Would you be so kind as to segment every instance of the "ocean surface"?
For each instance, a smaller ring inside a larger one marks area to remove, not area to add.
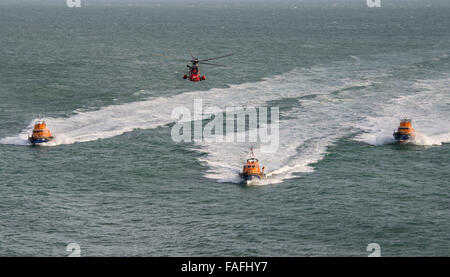
[[[23,2],[0,5],[0,256],[67,256],[68,243],[78,243],[82,256],[367,256],[368,243],[379,243],[382,256],[450,256],[450,250],[450,57],[450,5],[402,4],[368,8],[364,1],[352,1],[353,5],[249,4],[211,4],[193,5],[154,3],[110,6],[92,1],[82,8],[70,9],[64,3],[27,5]],[[216,106],[223,111],[228,107],[279,107],[279,149],[274,153],[262,153],[259,145],[248,142],[176,142],[171,139],[172,111],[179,106],[193,107],[194,99],[202,99],[204,108]],[[183,80],[189,56],[188,48],[203,58],[232,53],[236,55],[215,61],[227,67],[200,66],[208,80],[196,84]],[[253,186],[240,185],[238,175],[252,145],[266,168],[268,179]],[[46,147],[31,147],[26,140],[39,114],[57,138]],[[410,117],[418,133],[416,143],[409,145],[393,145],[392,133],[403,116]]]

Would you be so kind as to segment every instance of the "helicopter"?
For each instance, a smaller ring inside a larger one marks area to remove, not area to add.
[[[200,71],[199,64],[204,64],[218,66],[223,66],[223,65],[211,63],[206,61],[208,61],[218,59],[234,55],[234,53],[229,54],[221,56],[210,58],[199,60],[198,56],[196,57],[193,55],[190,49],[188,49],[192,59],[191,60],[191,65],[187,64],[188,72],[183,77],[183,79],[187,79],[190,81],[194,82],[194,83],[199,81],[206,80],[206,76],[205,75],[201,75]]]

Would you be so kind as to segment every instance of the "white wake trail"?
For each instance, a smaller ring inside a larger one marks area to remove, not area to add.
[[[416,131],[416,138],[413,144],[426,146],[441,145],[444,143],[450,143],[450,111],[449,107],[450,101],[450,78],[441,78],[443,79],[423,80],[417,80],[409,90],[416,90],[417,92],[394,98],[386,104],[377,105],[377,109],[371,114],[367,116],[358,125],[364,132],[355,139],[376,146],[387,144],[394,143],[393,132],[398,126],[401,119],[406,116],[412,119],[413,126]]]
[[[216,88],[206,91],[196,91],[184,93],[169,97],[159,97],[137,102],[108,106],[92,111],[78,111],[74,116],[58,118],[41,118],[47,122],[48,127],[56,137],[55,141],[50,146],[80,142],[85,142],[114,137],[137,129],[150,129],[165,125],[175,121],[170,115],[176,107],[185,106],[193,112],[193,103],[195,99],[202,99],[204,107],[215,107],[222,109],[233,106],[238,107],[259,106],[269,101],[284,98],[289,98],[319,90],[322,85],[312,83],[309,76],[314,70],[302,70],[296,69],[291,71],[271,78],[267,78],[259,82],[232,85],[228,88]],[[33,122],[37,119],[33,119],[25,129],[15,136],[0,139],[0,143],[5,144],[27,145],[27,136],[31,133]],[[346,87],[352,80],[341,80],[336,78],[335,88]],[[298,88],[297,83],[309,84]],[[316,71],[322,71],[319,67]]]

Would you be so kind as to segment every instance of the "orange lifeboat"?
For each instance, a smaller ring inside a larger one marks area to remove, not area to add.
[[[250,184],[255,181],[258,180],[265,178],[266,176],[264,172],[265,167],[260,167],[258,159],[254,158],[253,148],[251,148],[250,157],[247,161],[245,165],[243,166],[243,170],[241,174],[240,175],[246,184]]]
[[[39,145],[53,140],[54,138],[52,134],[49,129],[48,130],[45,121],[38,120],[35,123],[33,131],[31,135],[28,139],[32,145]]]
[[[399,143],[403,143],[411,141],[415,139],[415,131],[413,127],[412,126],[411,119],[405,118],[403,118],[400,123],[399,127],[398,128],[393,134],[395,140]]]

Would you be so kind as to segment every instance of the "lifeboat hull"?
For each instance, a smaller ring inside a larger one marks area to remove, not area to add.
[[[52,141],[55,138],[53,137],[41,137],[37,138],[29,137],[28,139],[31,144],[35,146],[41,145],[48,142]]]
[[[408,134],[396,132],[395,131],[393,135],[396,142],[401,144],[403,143],[407,143],[413,141],[415,137],[413,134]]]
[[[266,177],[264,176],[266,175],[255,175],[241,174],[242,180],[243,178],[243,183],[249,185],[256,183],[260,180]]]

